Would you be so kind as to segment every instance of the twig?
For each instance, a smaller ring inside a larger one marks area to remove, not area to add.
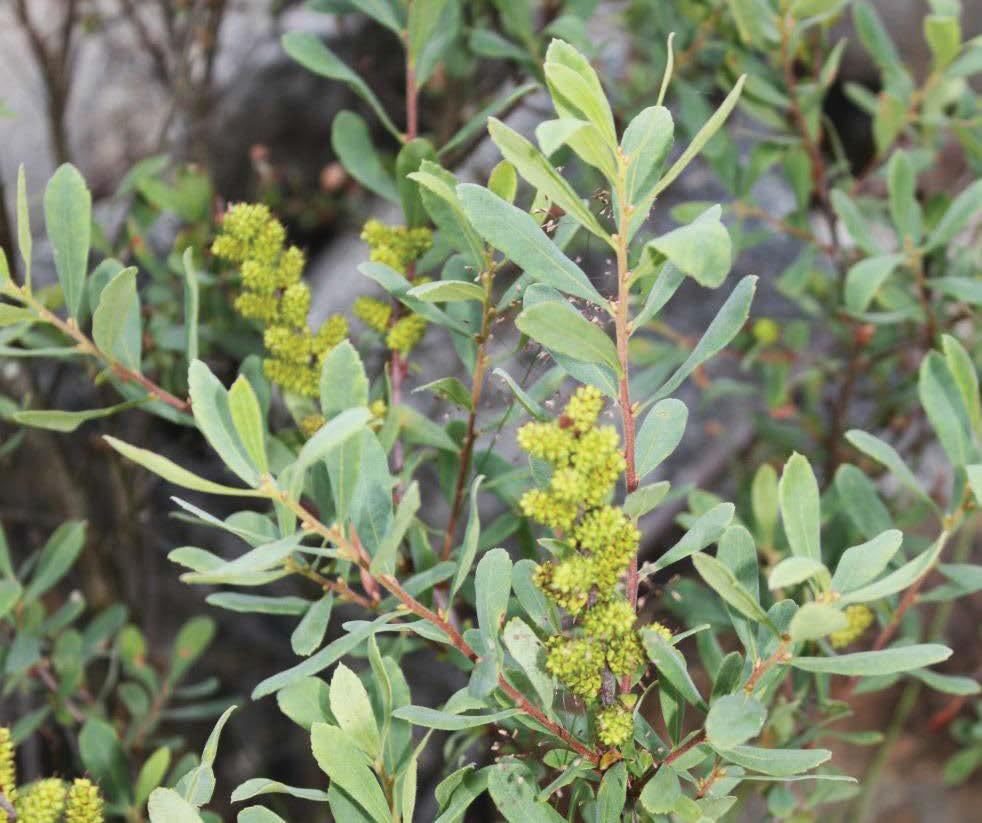
[[[139,372],[120,363],[101,350],[78,326],[72,318],[64,320],[53,313],[24,288],[11,283],[6,289],[6,293],[31,308],[41,319],[57,328],[67,336],[75,340],[79,350],[100,360],[121,380],[137,384],[146,390],[150,398],[158,400],[179,411],[189,413],[191,409],[191,403],[172,394]]]
[[[355,563],[363,572],[400,601],[406,609],[440,629],[447,637],[452,646],[472,661],[477,661],[478,655],[451,623],[428,608],[417,600],[403,588],[396,578],[390,575],[371,576],[368,558],[352,542],[346,539],[338,527],[325,525],[300,503],[275,487],[270,478],[263,488],[272,498],[281,502],[298,516],[302,528],[315,532],[340,547],[347,559]],[[515,702],[517,707],[530,716],[572,749],[596,765],[602,756],[589,748],[556,723],[550,720],[505,679],[504,675],[499,675],[498,687]]]

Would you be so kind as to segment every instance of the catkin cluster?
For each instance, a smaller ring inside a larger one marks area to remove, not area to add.
[[[518,444],[533,458],[549,464],[553,470],[547,487],[526,492],[519,503],[525,515],[561,533],[567,549],[560,557],[539,567],[535,582],[548,598],[576,619],[576,631],[569,636],[554,636],[547,641],[546,668],[583,701],[602,704],[597,717],[597,733],[603,744],[620,747],[632,734],[632,695],[616,699],[616,679],[634,674],[644,661],[644,654],[635,625],[635,610],[618,589],[618,582],[638,549],[640,536],[636,527],[620,508],[609,505],[610,496],[625,466],[618,434],[613,427],[596,425],[604,400],[594,387],[580,387],[569,401],[560,417],[550,422],[529,422],[518,431]],[[656,624],[655,629],[672,635]]]
[[[8,728],[0,726],[0,793],[6,802],[13,805],[18,823],[103,823],[103,801],[97,786],[87,779],[81,778],[75,780],[70,786],[59,778],[44,778],[19,789],[16,785],[16,768],[12,738]]]
[[[315,333],[310,329],[307,319],[311,301],[310,288],[300,279],[306,260],[302,251],[295,246],[285,247],[286,235],[283,225],[273,217],[268,207],[260,204],[237,204],[229,209],[224,216],[220,233],[213,243],[212,252],[215,256],[240,265],[242,291],[235,300],[235,307],[243,317],[261,322],[264,330],[264,342],[268,355],[264,362],[266,377],[286,390],[308,396],[318,396],[321,363],[331,349],[348,336],[348,324],[344,315],[329,316]]]
[[[432,247],[432,231],[424,227],[410,229],[403,226],[387,226],[372,218],[364,226],[360,237],[369,247],[369,259],[373,262],[383,263],[404,276],[412,264]],[[393,309],[388,302],[367,296],[356,298],[351,312],[369,328],[384,336],[388,348],[404,355],[409,353],[423,337],[427,324],[423,318],[413,313],[403,315],[392,323]]]
[[[829,638],[831,645],[835,648],[841,648],[849,645],[860,637],[873,622],[874,616],[870,608],[862,604],[856,604],[846,607],[844,614],[848,624],[843,628],[830,634]]]

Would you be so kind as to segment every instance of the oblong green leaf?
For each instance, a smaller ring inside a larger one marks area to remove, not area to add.
[[[45,222],[54,257],[58,277],[69,313],[76,321],[80,318],[91,237],[91,196],[82,176],[74,166],[66,163],[58,168],[48,183],[44,196]]]
[[[545,348],[573,358],[587,364],[607,366],[620,374],[620,363],[614,343],[604,331],[575,311],[570,312],[567,304],[547,301],[527,306],[516,319],[515,324],[522,333],[542,344]]]
[[[810,672],[856,676],[873,676],[894,674],[924,667],[946,660],[952,653],[951,648],[938,644],[917,644],[875,651],[854,653],[829,657],[794,657],[789,661],[792,666]]]
[[[521,713],[520,709],[507,709],[492,713],[469,715],[452,713],[421,706],[411,706],[399,707],[393,712],[393,716],[419,726],[448,731],[454,731],[478,727],[482,725],[500,722]]]

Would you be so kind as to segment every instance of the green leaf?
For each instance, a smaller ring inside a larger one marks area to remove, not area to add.
[[[26,603],[31,603],[51,589],[56,583],[64,577],[74,564],[85,543],[86,521],[71,520],[63,523],[52,533],[42,550],[32,577],[23,594],[23,598]]]
[[[793,657],[789,663],[796,668],[811,672],[852,676],[874,676],[901,673],[937,663],[947,659],[953,654],[951,649],[939,644],[916,644],[875,651],[854,653],[829,657]]]
[[[547,49],[543,71],[558,114],[562,117],[575,117],[589,121],[597,128],[604,141],[612,148],[617,144],[613,115],[599,79],[588,60],[572,46],[561,40],[553,39]]]
[[[296,616],[305,614],[310,606],[310,602],[303,598],[286,596],[271,596],[251,595],[235,592],[221,592],[208,595],[206,601],[209,605],[240,613],[271,614]],[[201,583],[218,582],[245,585],[246,573],[237,578],[229,574],[226,580],[220,572],[231,563],[223,567],[216,567],[215,573],[208,573],[200,575],[182,575],[182,581]],[[175,559],[172,552],[170,559]]]
[[[930,234],[923,247],[923,252],[929,252],[950,242],[982,208],[982,180],[976,180],[959,194],[947,209]]]
[[[639,799],[642,806],[651,814],[666,814],[672,812],[681,797],[681,786],[677,773],[668,765],[661,765],[655,774],[644,786]]]
[[[469,412],[472,408],[471,391],[460,382],[456,377],[445,377],[417,387],[412,390],[413,394],[426,391],[430,392],[446,401],[454,404]]]
[[[970,430],[982,432],[982,397],[979,390],[979,376],[972,358],[961,343],[951,335],[942,334],[942,349],[947,365],[961,393],[964,406],[968,414]]]
[[[252,699],[257,700],[294,684],[320,672],[353,650],[384,625],[397,617],[397,613],[393,612],[381,616],[370,622],[365,622],[326,646],[315,654],[294,667],[267,678],[259,683],[252,692]]]
[[[237,497],[265,497],[266,495],[253,489],[238,489],[231,486],[224,486],[219,483],[214,483],[188,471],[167,458],[146,449],[139,448],[105,434],[104,440],[123,456],[177,486],[208,494],[225,494]]]
[[[483,303],[484,297],[484,290],[476,284],[468,281],[450,280],[440,280],[414,287],[409,291],[410,295],[425,302],[450,302],[473,301]]]
[[[161,746],[145,761],[141,767],[135,783],[135,796],[134,805],[141,808],[145,805],[152,792],[163,783],[171,762],[171,750],[165,746]]]
[[[211,618],[205,617],[196,617],[187,621],[180,629],[174,641],[171,659],[171,666],[166,679],[166,683],[169,689],[179,682],[187,672],[208,648],[214,638],[216,630],[215,622]]]
[[[768,579],[768,588],[774,590],[797,585],[817,575],[823,575],[827,578],[829,573],[823,563],[808,557],[793,556],[782,559],[773,569]]]
[[[882,251],[873,239],[874,235],[872,228],[860,211],[857,205],[846,193],[839,189],[833,189],[830,196],[832,207],[845,226],[851,238],[862,251],[869,255],[874,256],[881,255]]]
[[[792,618],[789,630],[790,637],[794,641],[815,640],[848,627],[848,621],[842,610],[827,604],[810,602],[801,606]]]
[[[74,166],[66,163],[58,168],[48,183],[44,196],[45,222],[54,257],[55,265],[67,308],[72,317],[79,320],[88,265],[91,229],[91,196],[82,176]]]
[[[0,580],[0,618],[2,618],[11,610],[21,597],[22,591],[22,586],[17,580],[9,579]]]
[[[360,355],[349,340],[344,340],[330,351],[323,363],[320,381],[320,397],[322,414],[329,419],[341,412],[351,408],[367,406],[369,397],[369,384]]]
[[[302,656],[310,656],[322,643],[329,623],[333,605],[333,595],[326,594],[307,608],[307,610],[291,636],[291,646],[295,654]]]
[[[853,23],[860,40],[880,68],[889,71],[902,65],[895,46],[875,9],[866,1],[855,4],[853,8]]]
[[[261,806],[251,806],[241,810],[236,817],[236,823],[287,823],[283,818],[266,808]]]
[[[399,5],[387,0],[347,0],[346,5],[352,6],[358,11],[368,16],[401,38],[403,36],[406,23],[403,15],[396,10],[401,10]]]
[[[643,579],[658,572],[672,564],[688,557],[712,544],[720,537],[733,518],[735,507],[729,503],[721,503],[699,516],[686,533],[678,542],[654,562],[647,562],[640,568],[640,577]]]
[[[777,474],[773,466],[765,463],[759,467],[752,482],[751,493],[751,505],[754,519],[759,530],[759,536],[765,545],[772,546],[774,542],[774,535],[778,514],[778,483]]]
[[[29,294],[32,286],[32,257],[33,239],[30,224],[25,171],[24,165],[20,164],[18,171],[16,197],[17,215],[18,244],[25,271],[25,284]]]
[[[99,784],[107,799],[114,804],[127,805],[132,802],[131,785],[127,760],[121,744],[112,726],[104,720],[96,717],[89,717],[85,722],[79,734],[78,740],[79,754],[85,769]]]
[[[329,687],[323,680],[315,677],[306,677],[282,689],[276,693],[277,706],[290,720],[308,731],[315,722],[333,722],[329,706]]]
[[[908,239],[916,245],[920,240],[922,233],[922,214],[916,193],[916,175],[909,155],[904,150],[898,150],[892,154],[887,166],[889,203],[891,218],[903,246],[903,240]]]
[[[533,631],[524,621],[514,616],[507,624],[502,634],[502,640],[509,653],[522,670],[534,689],[542,706],[550,715],[556,686],[554,679],[543,670],[541,663],[543,652],[543,646]]]
[[[229,390],[228,395],[229,410],[236,431],[254,466],[265,474],[269,470],[265,444],[265,427],[261,408],[256,394],[247,378],[240,374]]]
[[[691,222],[650,241],[649,245],[665,256],[677,268],[690,276],[703,286],[715,288],[722,284],[730,268],[732,251],[729,233],[720,221],[721,207],[716,204]]]
[[[149,797],[148,807],[151,823],[204,823],[197,810],[174,790],[167,788],[156,788]]]
[[[808,557],[821,562],[820,513],[819,489],[814,473],[806,457],[796,452],[786,462],[779,485],[779,499],[783,525],[793,555]]]
[[[335,117],[332,124],[331,145],[339,161],[353,178],[367,189],[385,199],[395,203],[399,203],[399,196],[392,176],[385,170],[374,147],[368,126],[362,116],[347,110],[342,110]]]
[[[489,176],[487,187],[490,192],[508,203],[513,203],[517,192],[517,174],[514,165],[503,159],[494,168]]]
[[[767,717],[767,710],[758,700],[748,694],[730,694],[720,698],[712,704],[705,722],[706,736],[709,743],[716,749],[730,749],[747,741],[759,734]]]
[[[283,35],[281,43],[288,55],[313,73],[345,83],[370,106],[384,127],[396,138],[400,138],[401,134],[389,117],[378,99],[361,77],[344,64],[316,35],[310,32],[294,31]]]
[[[476,609],[479,627],[485,650],[489,653],[499,648],[499,638],[511,591],[512,562],[507,551],[500,547],[487,551],[478,564],[475,576]]]
[[[836,592],[845,593],[858,589],[876,578],[886,568],[901,546],[904,535],[897,529],[886,531],[866,543],[848,548],[841,556],[832,579],[832,587]]]
[[[236,431],[229,406],[228,394],[223,385],[201,360],[191,362],[188,374],[189,391],[195,422],[209,443],[228,468],[248,485],[257,486],[260,480],[259,473],[249,456]]]
[[[633,519],[637,520],[655,508],[666,496],[670,488],[669,480],[655,483],[640,487],[626,497],[622,507],[625,513]]]
[[[929,669],[918,669],[911,672],[912,676],[920,680],[930,688],[940,692],[962,696],[973,696],[982,692],[982,687],[977,680],[973,677],[940,674]]]
[[[879,496],[873,483],[859,468],[845,463],[835,473],[834,484],[839,503],[855,526],[865,538],[872,538],[889,529],[892,524],[892,518]]]
[[[453,174],[436,163],[424,160],[417,171],[410,174],[410,178],[419,184],[419,194],[424,206],[451,246],[465,256],[466,262],[476,273],[484,269],[485,257],[484,244],[465,213],[457,191],[457,180]],[[478,300],[483,300],[483,292]]]
[[[746,77],[742,74],[721,105],[705,123],[676,161],[643,198],[639,201],[629,234],[632,235],[646,218],[649,210],[656,197],[672,183],[701,151],[709,141],[723,125],[739,99]]]
[[[642,628],[641,633],[642,642],[649,658],[658,670],[661,676],[688,702],[696,706],[705,707],[704,702],[688,672],[685,657],[658,633],[652,630]]]
[[[688,417],[688,410],[684,403],[674,398],[667,398],[656,403],[644,420],[637,435],[636,455],[637,473],[638,479],[642,479],[655,468],[675,450],[683,435]]]
[[[140,372],[142,333],[139,300],[136,289],[136,267],[130,267],[122,270],[112,278],[101,291],[98,304],[93,315],[93,339],[101,351],[111,359],[134,371]]]
[[[885,467],[904,485],[923,501],[929,504],[933,509],[936,505],[921,487],[913,474],[893,447],[876,437],[862,430],[854,429],[847,432],[845,437],[853,446]]]
[[[941,535],[932,546],[887,576],[873,583],[845,592],[839,602],[843,604],[867,602],[878,600],[908,588],[929,571],[933,567],[945,545],[946,535]]]
[[[471,116],[452,138],[442,145],[438,152],[439,157],[443,157],[461,148],[469,141],[484,135],[488,118],[507,111],[520,100],[533,91],[541,90],[541,86],[536,82],[529,82],[518,87],[509,94],[495,98],[486,106]],[[489,187],[497,194],[510,202],[515,197],[504,197],[504,193],[495,189],[489,182]],[[512,170],[514,175],[514,166],[508,163]],[[499,163],[495,168],[499,168],[503,163]]]
[[[542,344],[545,348],[573,358],[584,363],[607,366],[620,374],[620,364],[615,347],[609,336],[600,328],[587,320],[577,311],[570,312],[568,304],[546,301],[526,307],[516,319],[515,324],[522,333]]]
[[[334,417],[318,430],[303,446],[297,457],[296,464],[300,470],[304,471],[323,459],[350,438],[364,430],[371,417],[369,410],[363,407],[348,408]]]
[[[621,146],[627,165],[626,185],[627,201],[632,204],[639,203],[656,183],[662,166],[673,144],[674,126],[671,114],[663,105],[644,108],[630,122],[624,132]]]
[[[496,118],[489,118],[488,129],[492,139],[506,160],[512,163],[525,180],[574,218],[589,231],[610,244],[609,234],[603,229],[572,188],[542,154],[530,142]]]
[[[737,746],[724,752],[724,757],[729,761],[745,768],[768,775],[780,777],[794,775],[816,767],[831,758],[831,752],[824,749],[775,749],[746,746]]]
[[[410,527],[421,504],[418,482],[412,482],[400,500],[396,513],[372,559],[369,569],[374,576],[394,575],[398,551]]]
[[[700,552],[693,555],[693,563],[698,573],[709,586],[729,605],[741,614],[756,622],[763,623],[775,631],[773,624],[758,602],[727,566],[711,556]]]
[[[290,786],[277,781],[266,778],[252,778],[242,783],[233,791],[230,799],[233,803],[240,802],[259,796],[271,794],[284,794],[301,799],[319,802],[327,802],[327,793],[319,789],[308,789]]]
[[[188,366],[198,358],[199,348],[199,336],[198,332],[200,297],[199,281],[193,258],[193,247],[189,245],[182,255],[184,278],[184,319],[185,355]]]
[[[932,278],[930,284],[932,288],[954,299],[975,305],[982,305],[982,282],[973,278],[952,275]]]
[[[960,389],[943,356],[932,350],[922,361],[919,373],[918,391],[921,404],[946,453],[955,466],[962,466],[971,461],[975,452],[972,442],[971,425]]]
[[[562,252],[546,234],[532,216],[482,187],[470,183],[457,186],[457,194],[470,222],[481,236],[491,245],[502,252],[534,280],[551,286],[567,294],[584,298],[599,306],[607,307],[607,303],[580,268]]]
[[[476,556],[481,528],[477,497],[480,486],[484,478],[481,474],[472,481],[470,492],[470,501],[467,525],[458,558],[458,568],[451,587],[449,601],[453,602],[454,597],[469,574]]]
[[[364,756],[356,747],[348,735],[338,727],[316,722],[311,729],[311,741],[313,754],[319,766],[330,778],[332,785],[342,789],[364,809],[376,823],[391,823],[392,815],[380,786],[365,760]]]
[[[631,334],[640,329],[664,307],[685,280],[685,275],[669,262],[665,261],[647,294],[643,307],[629,323],[629,329]],[[646,248],[646,259],[650,260],[655,257],[654,253]]]
[[[141,405],[141,401],[120,403],[106,408],[78,411],[48,410],[29,410],[17,412],[12,415],[11,419],[19,424],[64,433],[74,432],[79,426],[91,420],[112,416],[117,413]]]
[[[565,819],[546,803],[537,800],[538,787],[533,777],[522,764],[512,761],[500,761],[490,768],[488,779],[488,790],[498,812],[510,823],[564,823]]]
[[[407,225],[412,228],[425,225],[429,219],[423,203],[420,187],[412,175],[419,172],[425,162],[435,162],[436,154],[430,142],[422,138],[416,138],[406,143],[399,152],[396,158],[396,184]]]
[[[405,720],[417,726],[448,731],[455,731],[477,727],[488,724],[500,722],[521,713],[519,709],[507,709],[492,713],[471,715],[457,714],[421,706],[403,706],[393,711],[393,717]]]
[[[414,65],[433,36],[444,14],[448,0],[414,0],[409,6],[408,33],[408,47],[410,63]]]
[[[346,734],[348,738],[372,759],[377,758],[381,752],[381,739],[369,696],[359,677],[342,663],[338,663],[330,684],[330,703],[331,711],[338,725]]]
[[[847,272],[845,286],[845,299],[847,308],[856,315],[866,311],[878,291],[889,276],[904,260],[904,255],[898,253],[874,256],[866,258],[852,266]]]
[[[935,70],[943,69],[956,57],[961,49],[962,41],[961,23],[956,15],[930,14],[925,16],[923,21],[924,35],[934,58],[934,66]]]
[[[657,391],[653,399],[657,400],[672,394],[693,371],[711,357],[723,349],[733,339],[743,326],[749,315],[749,311],[756,287],[757,277],[748,275],[739,282],[725,302],[685,361]]]
[[[597,794],[595,817],[596,823],[621,823],[623,813],[625,808],[627,785],[627,766],[622,760],[604,772]]]

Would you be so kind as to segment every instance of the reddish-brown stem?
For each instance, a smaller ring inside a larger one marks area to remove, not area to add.
[[[630,226],[633,210],[628,200],[626,180],[627,160],[621,155],[618,162],[617,200],[619,204],[618,233],[612,237],[615,247],[618,284],[618,293],[614,310],[616,345],[620,371],[618,404],[621,412],[624,446],[626,494],[630,494],[637,489],[639,481],[636,470],[635,447],[635,412],[630,399],[628,345],[630,334],[628,311],[629,305],[630,273],[628,261],[628,249]],[[626,595],[633,608],[637,610],[639,580],[637,554],[630,561],[626,576]],[[620,690],[625,693],[631,689],[631,677],[625,674],[620,680]]]
[[[762,677],[776,665],[787,661],[789,657],[787,650],[787,640],[783,639],[773,654],[764,660],[756,663],[753,670],[744,687],[745,692],[750,693],[754,690]]]
[[[487,365],[486,345],[494,310],[491,304],[491,277],[489,272],[482,275],[484,281],[486,297],[482,314],[482,327],[477,339],[477,350],[471,388],[470,407],[465,435],[460,454],[460,461],[448,523],[444,538],[441,556],[443,560],[447,560],[452,552],[454,540],[463,505],[474,447],[477,437],[477,413],[483,390],[484,378]]]
[[[393,575],[381,575],[372,579],[398,599],[406,609],[440,629],[447,637],[451,645],[470,660],[477,660],[479,656],[452,624],[421,603],[405,590]],[[348,560],[352,561],[366,574],[371,575],[369,562],[360,548],[348,541],[336,526],[329,527],[322,523],[300,503],[270,485],[267,489],[271,497],[280,501],[298,516],[302,527],[316,533],[342,548]],[[573,750],[593,763],[599,762],[600,755],[572,736],[568,731],[549,719],[500,674],[497,686],[515,702],[517,707],[534,719]]]
[[[96,345],[78,326],[73,319],[63,320],[45,307],[23,288],[12,286],[10,292],[13,297],[31,307],[41,319],[57,328],[63,333],[76,341],[80,350],[102,361],[120,380],[137,384],[146,390],[151,399],[156,399],[177,410],[186,413],[192,411],[190,402],[173,395],[139,372],[123,365],[111,358]]]

